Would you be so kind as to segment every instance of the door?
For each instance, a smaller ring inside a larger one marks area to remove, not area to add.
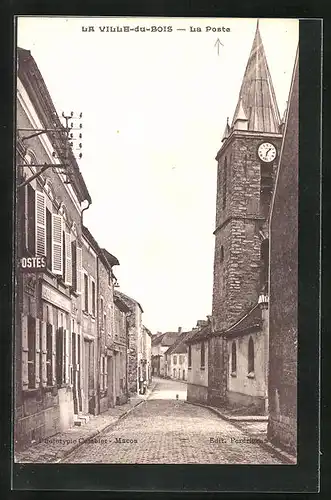
[[[83,383],[84,398],[83,405],[83,412],[88,414],[89,410],[89,389],[90,367],[90,342],[86,340],[84,340],[84,362]]]

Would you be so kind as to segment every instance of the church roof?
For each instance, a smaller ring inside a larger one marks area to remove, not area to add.
[[[248,120],[248,130],[262,132],[279,133],[280,117],[270,73],[259,29],[258,22],[252,47],[246,68],[240,92],[240,95],[233,118],[232,127],[238,118],[241,119],[244,115]]]
[[[257,304],[246,314],[237,322],[229,328],[224,332],[226,336],[231,335],[236,335],[257,329],[260,329],[262,325],[262,314],[260,306]]]

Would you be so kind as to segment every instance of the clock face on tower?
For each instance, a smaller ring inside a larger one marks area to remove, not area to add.
[[[272,144],[268,142],[263,142],[263,143],[259,145],[257,152],[260,160],[266,163],[269,163],[276,159],[277,153],[276,147]]]

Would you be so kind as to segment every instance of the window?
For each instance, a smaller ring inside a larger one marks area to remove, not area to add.
[[[223,196],[222,201],[223,211],[226,207],[227,193],[227,158],[226,156],[224,160],[223,173],[223,191],[222,189]]]
[[[224,260],[224,249],[223,245],[221,245],[220,250],[220,262],[223,262]]]
[[[68,377],[69,379],[69,355],[67,341],[67,330],[62,326],[57,330],[56,341],[56,377],[57,385],[61,386],[69,382]]]
[[[173,364],[175,364],[176,366],[177,362],[177,357],[175,354],[173,357]]]
[[[71,259],[72,268],[72,272],[71,270],[72,276],[72,286],[73,290],[77,291],[77,243],[75,240],[71,242],[71,254],[72,260]]]
[[[205,344],[203,341],[201,344],[200,354],[201,358],[200,362],[201,368],[204,368],[205,366]]]
[[[46,208],[46,252],[47,268],[51,270],[52,268],[52,214],[50,210]]]
[[[192,358],[191,345],[189,345],[188,348],[188,367],[190,368],[192,364]]]
[[[53,325],[47,322],[46,333],[46,369],[47,385],[52,387],[53,383],[53,330]]]
[[[100,390],[103,391],[104,389],[104,355],[101,355],[100,360]]]
[[[184,360],[182,355],[179,355],[179,364],[183,364]]]
[[[35,388],[36,384],[36,320],[32,316],[28,316],[28,388]]]
[[[106,390],[108,387],[108,357],[106,356],[104,356],[104,389]]]
[[[51,227],[52,225],[52,273],[62,276],[64,271],[63,270],[63,231],[62,226],[63,224],[61,216],[56,214],[52,214],[52,222]]]
[[[232,342],[231,357],[231,374],[232,376],[236,376],[237,366],[237,359],[236,346],[236,342],[234,341]]]
[[[84,310],[87,314],[88,312],[88,298],[89,294],[88,285],[88,276],[85,272],[84,275]]]
[[[34,256],[36,252],[35,243],[35,236],[36,232],[35,223],[35,191],[29,183],[27,186],[27,209],[26,232],[27,237],[26,242],[27,250]]]
[[[92,279],[91,281],[91,285],[92,297],[92,314],[95,318],[96,314],[96,290],[95,283]]]
[[[177,369],[173,368],[173,377],[176,378],[176,370]]]
[[[254,376],[254,345],[252,337],[249,338],[248,347],[248,375]]]
[[[39,191],[35,191],[35,251],[37,256],[46,256],[46,198],[44,193]]]
[[[104,301],[102,297],[100,299],[100,325],[101,329],[103,329],[105,328],[104,319]]]
[[[103,318],[103,323],[104,331],[107,332],[107,318],[106,311],[104,311]]]
[[[261,181],[260,179],[261,185],[261,215],[266,218],[268,217],[271,199],[273,183],[272,172],[272,165],[268,164],[261,164]]]
[[[261,245],[261,285],[264,291],[267,293],[268,289],[269,269],[269,239],[264,239]]]
[[[180,378],[181,374],[181,370],[179,367],[178,372],[178,378]]]

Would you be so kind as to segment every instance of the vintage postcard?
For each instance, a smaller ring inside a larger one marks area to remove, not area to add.
[[[297,461],[298,147],[299,126],[299,19],[209,18],[100,18],[20,16],[16,20],[16,256],[14,360],[14,463],[25,464],[214,464],[295,465]]]

